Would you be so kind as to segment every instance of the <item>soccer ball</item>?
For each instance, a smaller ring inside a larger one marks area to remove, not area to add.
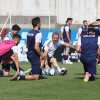
[[[53,76],[57,73],[56,72],[55,69],[50,69],[49,72],[50,75]]]
[[[64,67],[62,67],[61,70],[68,70]]]

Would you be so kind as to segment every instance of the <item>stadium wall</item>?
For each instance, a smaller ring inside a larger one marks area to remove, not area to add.
[[[14,21],[13,18],[14,18],[19,21],[20,19],[20,22],[31,20],[31,18],[29,17],[36,16],[41,16],[45,18],[45,16],[56,16],[56,22],[53,24],[64,24],[66,20],[67,17],[73,17],[74,21],[74,24],[81,24],[84,19],[86,19],[91,22],[95,20],[96,18],[100,18],[100,12],[99,14],[100,8],[100,0],[0,0],[0,16],[3,17],[1,16],[6,16],[8,15],[10,10],[11,10],[11,16],[13,16],[12,19],[12,23],[14,23],[15,19]],[[21,23],[23,24],[23,28],[26,28],[26,27],[24,27],[26,23]],[[47,21],[49,20],[45,19],[46,23],[47,23],[49,22]],[[55,20],[51,19],[51,23]],[[29,28],[28,26],[28,22],[27,24],[27,28],[28,28]],[[44,26],[46,27],[47,24]],[[17,17],[14,17],[15,16]],[[2,20],[1,21],[2,23]],[[17,22],[16,23],[17,25]]]

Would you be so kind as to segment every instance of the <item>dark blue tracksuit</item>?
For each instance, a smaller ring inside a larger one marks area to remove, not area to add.
[[[84,68],[85,66],[85,71],[90,73],[91,75],[95,75],[96,73],[96,62],[97,54],[98,46],[97,41],[98,43],[98,37],[94,34],[95,35],[91,34],[87,34],[82,36],[81,37],[81,55],[80,59],[83,64]]]
[[[67,37],[65,27],[69,25],[64,25],[63,36],[64,42],[70,43],[69,42],[69,41]],[[71,29],[69,27],[69,37],[71,40]]]
[[[32,74],[40,74],[40,54],[39,56],[35,49],[35,36],[40,32],[36,30],[32,30],[28,32],[27,37],[27,44],[28,48],[27,57],[31,64],[32,68]]]
[[[82,29],[81,36],[87,34],[88,30],[89,29],[85,27],[81,27]]]

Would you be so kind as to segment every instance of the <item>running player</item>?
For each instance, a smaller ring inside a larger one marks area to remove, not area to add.
[[[65,25],[61,27],[61,38],[64,42],[72,44],[71,39],[71,31],[70,26],[72,23],[73,19],[71,18],[67,18],[66,24]],[[63,63],[69,64],[73,64],[72,63],[69,59],[68,57],[70,49],[66,47],[64,47],[63,58]]]
[[[95,29],[93,28],[89,28],[88,30],[88,34],[81,36],[78,41],[78,46],[76,47],[77,51],[79,51],[80,52],[81,50],[81,54],[80,59],[83,64],[84,68],[85,66],[86,71],[84,79],[84,82],[86,82],[90,80],[94,80],[96,76],[96,66],[97,52],[99,48],[100,50],[100,37],[98,37],[95,33]]]

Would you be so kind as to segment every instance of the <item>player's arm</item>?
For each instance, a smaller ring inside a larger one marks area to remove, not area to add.
[[[35,38],[35,49],[39,56],[40,54],[41,58],[43,58],[43,54],[40,49],[40,45],[42,38],[42,34],[40,33],[38,33]]]
[[[75,49],[76,48],[72,45],[68,43],[61,41],[58,42],[60,43],[58,44],[63,45],[67,47]]]
[[[60,37],[63,42],[63,33],[64,27],[62,25],[60,32],[61,30],[60,35]]]
[[[14,52],[12,56],[11,57],[15,64],[16,65],[17,73],[19,73],[19,62],[18,57],[18,53]]]
[[[100,35],[98,38],[98,54],[100,57]]]
[[[61,32],[60,35],[62,42],[63,40],[63,32]]]
[[[10,49],[13,51],[12,57],[11,55],[11,58],[15,64],[16,65],[17,73],[19,73],[19,66],[18,53],[18,46],[14,46]]]
[[[79,38],[82,32],[82,28],[79,28],[78,31],[78,38]]]
[[[71,41],[69,35],[69,27],[67,26],[65,27],[66,33],[66,35],[70,44],[71,44]]]
[[[80,36],[76,44],[76,50],[77,52],[81,52],[81,38]]]
[[[45,58],[46,58],[48,54],[49,47],[48,43],[49,45],[49,40],[45,42],[44,45],[44,54]]]

